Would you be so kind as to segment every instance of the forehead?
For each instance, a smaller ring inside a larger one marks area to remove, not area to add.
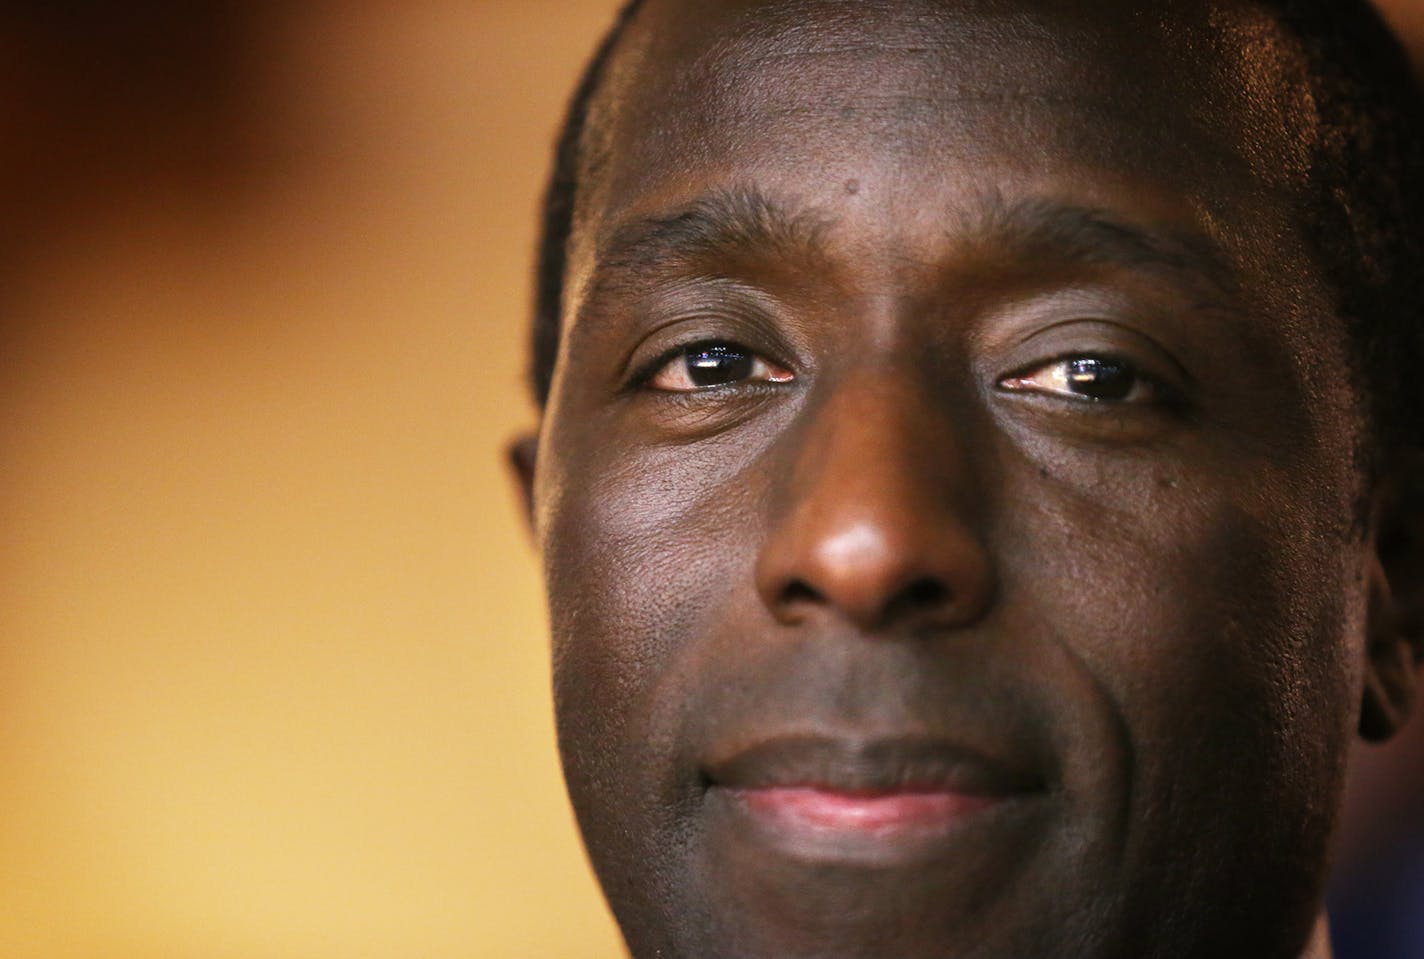
[[[1244,4],[1097,2],[884,2],[688,2],[648,0],[614,58],[588,127],[578,223],[610,232],[620,220],[692,202],[709,191],[757,184],[815,207],[847,188],[876,198],[875,208],[902,227],[920,217],[937,222],[993,193],[1072,192],[1078,201],[1105,202],[1121,188],[1154,195],[1216,230],[1282,218],[1304,187],[1317,134],[1309,89],[1298,52],[1268,15]]]

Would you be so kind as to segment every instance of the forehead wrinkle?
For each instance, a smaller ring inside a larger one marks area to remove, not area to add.
[[[1054,10],[1051,5],[1026,4],[1017,0],[961,0],[957,3],[877,2],[870,0],[853,3],[816,1],[756,3],[720,23],[713,42],[690,45],[681,77],[707,82],[718,88],[716,103],[732,114],[781,99],[784,87],[826,70],[833,72],[853,63],[860,75],[854,89],[866,92],[902,84],[941,98],[1003,98],[1041,93],[1045,86],[1078,91],[1075,100],[1091,89],[1092,99],[1115,100],[1132,87],[1123,82],[1134,71],[1109,52],[1115,41],[1095,23]],[[759,78],[754,85],[720,83],[720,79],[738,75]],[[1026,64],[1038,75],[1038,82],[1022,83]],[[1013,50],[1013,57],[995,57],[991,51]],[[1079,69],[1086,59],[1096,64],[1092,72]],[[834,94],[837,83],[826,83],[824,92]]]
[[[1186,77],[1189,87],[1218,88],[1209,106],[1189,98],[1175,113],[1186,126],[1220,130],[1225,116],[1237,127],[1238,143],[1200,136],[1194,148],[1222,152],[1216,163],[1242,159],[1267,184],[1298,180],[1302,164],[1296,155],[1283,162],[1261,143],[1257,127],[1278,125],[1283,107],[1294,115],[1293,130],[1309,124],[1309,84],[1287,65],[1301,58],[1275,24],[1247,5],[1225,12],[1216,2],[1199,8],[1168,3],[1113,23],[1084,16],[1083,4],[1033,4],[1012,0],[965,0],[960,3],[773,0],[730,5],[733,12],[713,16],[690,32],[677,27],[673,3],[648,4],[618,54],[596,111],[608,122],[617,115],[636,128],[652,129],[663,143],[679,135],[706,151],[708,129],[737,122],[860,115],[888,130],[898,118],[876,107],[900,108],[899,121],[955,121],[953,105],[998,108],[997,123],[1036,122],[1074,143],[1108,123],[1136,133],[1143,153],[1182,141],[1157,125],[1142,125],[1164,99],[1183,92],[1171,84]],[[848,89],[831,74],[812,101],[785,94],[806,87],[807,78],[848,59],[860,61],[860,81]],[[613,123],[597,123],[600,134],[588,142],[584,183],[597,182]],[[1161,42],[1170,70],[1143,70],[1134,58],[1143,46]],[[674,61],[679,67],[661,84],[642,83],[649,58]],[[1069,104],[1080,110],[1078,138],[1068,135],[1073,125],[1053,112]],[[690,112],[680,98],[695,93],[698,105]],[[1048,117],[1028,115],[1036,104],[1048,108]],[[1287,140],[1299,148],[1310,138],[1297,134]],[[1239,50],[1229,39],[1252,41]]]
[[[905,17],[887,39],[866,24],[841,24],[862,31],[865,40],[821,29],[778,26],[761,35],[749,32],[749,20],[725,26],[723,35],[704,42],[643,26],[616,59],[619,67],[603,90],[583,161],[576,230],[601,219],[620,193],[643,187],[650,171],[681,180],[691,166],[749,157],[756,163],[771,155],[805,164],[810,172],[852,158],[856,150],[939,153],[946,162],[984,162],[982,127],[1009,137],[1037,131],[1027,148],[1001,163],[1026,165],[1054,162],[1054,147],[1090,156],[1101,167],[1128,175],[1153,163],[1170,176],[1185,175],[1191,163],[1241,177],[1279,168],[1241,142],[1202,133],[1220,129],[1219,119],[1197,115],[1188,105],[1159,117],[1163,90],[1146,76],[1129,83],[1129,65],[1099,47],[1110,42],[1069,19],[1070,30],[1051,32],[1041,21],[1045,13],[989,16],[980,13],[956,19],[943,44],[915,42],[904,37]],[[642,75],[654,54],[679,65],[655,84]],[[848,85],[835,67],[848,59],[861,61],[857,82]],[[1008,44],[1016,55],[1010,62],[985,51]],[[1036,27],[1003,36],[1000,28],[1008,22]],[[1185,66],[1171,75],[1190,76],[1203,68]]]

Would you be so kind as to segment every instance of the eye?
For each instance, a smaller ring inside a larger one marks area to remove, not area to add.
[[[668,392],[691,392],[747,382],[786,383],[796,378],[792,372],[759,356],[750,350],[732,343],[704,342],[682,348],[662,362],[646,380],[647,388]]]
[[[1158,398],[1155,385],[1126,360],[1102,356],[1078,356],[1059,359],[1002,379],[998,385],[1005,390],[1032,392],[1060,396],[1086,402],[1150,402]]]

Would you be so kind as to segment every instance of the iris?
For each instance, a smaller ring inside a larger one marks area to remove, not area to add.
[[[753,375],[754,357],[750,352],[728,345],[707,345],[689,348],[684,355],[689,380],[695,387],[709,387],[723,385],[748,379]]]
[[[1085,357],[1066,361],[1066,386],[1074,394],[1096,400],[1122,400],[1130,394],[1136,382],[1136,377],[1132,368],[1124,362],[1105,358]]]

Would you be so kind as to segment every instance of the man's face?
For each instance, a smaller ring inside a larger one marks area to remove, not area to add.
[[[1311,931],[1345,748],[1359,710],[1367,539],[1358,533],[1357,416],[1339,324],[1328,312],[1297,223],[1313,130],[1292,54],[1270,23],[1245,11],[1135,13],[1103,3],[679,2],[650,0],[617,56],[599,109],[571,254],[563,342],[539,452],[534,508],[550,593],[559,738],[570,791],[598,877],[638,957],[989,957],[1296,956]]]

